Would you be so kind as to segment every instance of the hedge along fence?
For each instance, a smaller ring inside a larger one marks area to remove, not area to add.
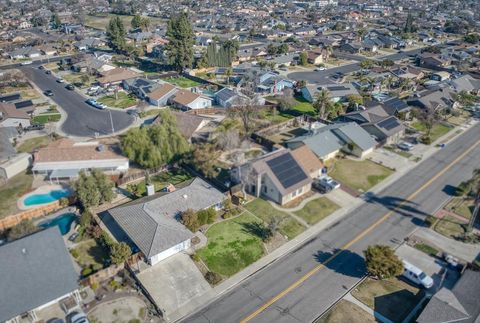
[[[85,278],[80,281],[80,284],[84,286],[91,286],[94,284],[99,284],[115,276],[121,271],[124,269],[124,264],[121,264],[117,265],[112,265],[106,268],[100,270],[92,274]]]
[[[64,206],[60,205],[60,200],[57,200],[48,204],[34,208],[12,215],[6,217],[0,220],[0,230],[5,230],[14,226],[24,220],[28,220],[40,217],[63,208]]]

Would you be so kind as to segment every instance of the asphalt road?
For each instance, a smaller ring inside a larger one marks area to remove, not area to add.
[[[330,77],[336,73],[340,72],[346,74],[351,73],[357,71],[361,69],[359,63],[353,63],[333,68],[327,69],[323,71],[301,72],[294,72],[287,75],[288,78],[297,81],[301,80],[305,80],[309,83],[327,84],[334,82]],[[395,61],[410,57],[408,55],[415,55],[420,53],[421,49],[413,49],[415,50],[406,51],[385,56],[379,59],[383,60],[388,59]]]
[[[85,103],[85,98],[74,91],[67,90],[64,83],[57,83],[55,76],[46,74],[45,71],[38,69],[37,64],[20,67],[30,81],[43,91],[48,89],[53,91],[54,95],[50,98],[54,101],[64,110],[67,115],[65,122],[61,126],[61,131],[68,135],[82,137],[94,137],[97,133],[99,136],[112,134],[112,122],[114,133],[124,129],[133,123],[134,119],[124,111],[112,110],[98,110]]]
[[[425,216],[434,212],[448,199],[453,187],[470,177],[473,169],[480,166],[480,124],[472,128],[378,194],[365,198],[366,203],[293,251],[267,266],[215,301],[185,320],[187,322],[205,323],[224,322],[240,322],[273,299],[277,299],[249,319],[250,322],[312,322],[340,298],[366,274],[362,251],[372,244],[384,244],[397,247],[417,226],[421,225]],[[322,267],[323,262],[341,249],[344,250]],[[316,268],[316,270],[305,280],[305,274]],[[297,282],[303,277],[302,283]],[[290,292],[284,292],[290,287]]]

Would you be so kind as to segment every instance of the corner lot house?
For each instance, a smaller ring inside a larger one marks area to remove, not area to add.
[[[232,171],[232,176],[238,181],[244,181],[247,192],[257,197],[262,196],[267,198],[281,205],[285,204],[292,200],[305,194],[311,190],[311,186],[312,180],[309,173],[295,157],[289,149],[282,149],[263,156],[252,162]],[[247,175],[243,177],[242,173]]]
[[[125,172],[129,169],[129,159],[114,151],[108,147],[95,142],[76,143],[69,139],[62,139],[49,144],[47,147],[39,149],[34,155],[34,162],[32,170],[35,175],[42,175],[49,179],[68,179],[75,178],[81,170],[89,170],[94,168],[114,174]]]
[[[22,321],[21,316],[27,314],[32,321],[38,321],[37,313],[43,309],[59,302],[64,299],[72,297],[77,303],[81,300],[78,291],[77,275],[74,269],[72,260],[66,248],[58,227],[53,227],[0,246],[0,274],[2,278],[0,282],[0,322],[18,323]]]
[[[376,143],[369,133],[357,124],[353,122],[338,123],[322,127],[312,130],[305,135],[294,138],[286,142],[287,148],[295,149],[303,145],[307,145],[323,162],[334,157],[341,151],[358,157],[363,158],[374,150]]]
[[[195,178],[189,185],[170,193],[158,193],[109,210],[108,213],[120,228],[122,232],[126,234],[123,239],[114,233],[115,237],[120,240],[127,238],[127,242],[132,242],[143,254],[148,262],[152,266],[165,259],[175,254],[186,250],[190,248],[193,235],[189,230],[178,221],[179,215],[188,209],[192,209],[196,211],[207,209],[211,207],[220,208],[225,197],[221,192],[200,178]]]

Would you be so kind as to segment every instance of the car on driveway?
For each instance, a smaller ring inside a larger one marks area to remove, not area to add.
[[[49,96],[53,96],[54,94],[52,90],[45,90],[44,93],[44,95]]]
[[[332,191],[332,187],[319,179],[320,178],[317,178],[313,180],[312,187],[320,192],[320,193],[325,194],[331,191]]]
[[[106,106],[102,104],[97,102],[97,101],[93,99],[90,99],[86,100],[86,103],[98,109],[101,109],[102,110],[106,108]]]
[[[407,151],[411,151],[414,146],[411,144],[407,142],[401,142],[397,144],[397,147],[402,150]]]
[[[404,271],[402,275],[404,277],[418,285],[422,286],[428,289],[428,288],[432,287],[434,282],[432,278],[426,274],[420,269],[412,264],[404,260],[402,262],[404,267]]]
[[[74,90],[75,88],[72,84],[68,84],[64,87],[69,90]]]
[[[60,78],[55,81],[58,83],[64,83],[64,80]]]
[[[340,183],[339,183],[328,176],[324,176],[324,177],[319,178],[319,180],[323,185],[328,186],[333,190],[333,189],[337,189],[340,187]]]
[[[24,128],[24,131],[31,131],[38,130],[42,130],[46,127],[42,124],[32,124],[29,126]]]
[[[50,75],[51,73],[51,71],[50,70],[47,70],[46,69],[45,74]]]

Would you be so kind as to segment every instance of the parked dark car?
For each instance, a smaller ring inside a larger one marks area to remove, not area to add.
[[[71,234],[68,239],[68,240],[72,242],[80,235],[78,234],[80,233],[76,232],[72,234]]]
[[[54,94],[52,90],[47,90],[43,92],[45,93],[44,94],[47,96],[53,96]]]
[[[41,64],[38,68],[38,69],[43,70],[44,68],[43,64],[42,66]]]
[[[69,90],[73,90],[76,88],[71,84],[69,84],[64,87]]]
[[[24,128],[25,131],[27,131],[42,130],[46,127],[42,124],[33,124],[29,126]]]
[[[46,72],[45,73],[49,75],[50,73],[51,75],[51,71],[50,70],[46,70]]]
[[[331,191],[332,189],[332,187],[324,182],[317,178],[316,180],[315,178],[312,184],[313,188],[319,191],[320,193],[325,194]]]

